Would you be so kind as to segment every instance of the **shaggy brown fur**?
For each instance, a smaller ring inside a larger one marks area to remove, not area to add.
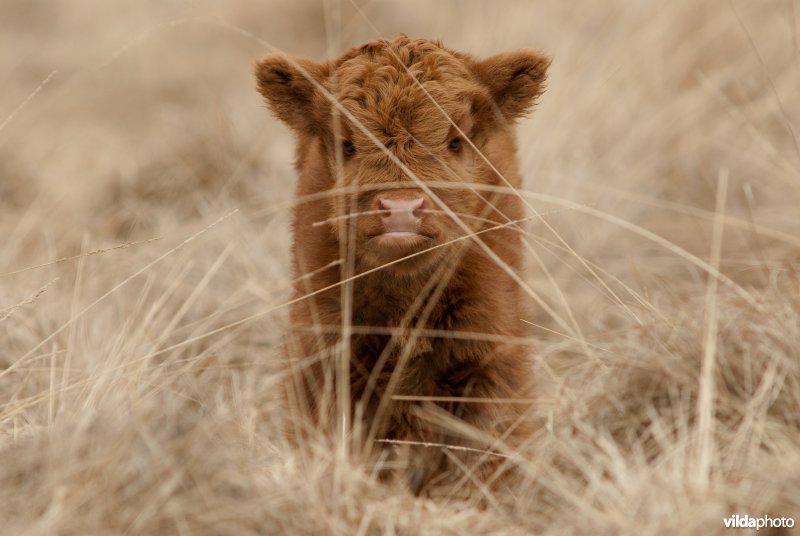
[[[528,336],[526,297],[514,278],[523,268],[520,228],[509,223],[524,218],[523,203],[508,189],[500,193],[480,186],[520,187],[513,121],[530,110],[542,90],[549,59],[527,49],[479,60],[444,47],[439,42],[401,37],[370,42],[326,64],[272,53],[256,64],[258,88],[275,114],[296,132],[298,182],[294,212],[293,266],[296,279],[288,351],[286,395],[294,411],[295,434],[307,423],[342,425],[340,397],[351,399],[347,429],[361,438],[452,444],[490,450],[518,446],[529,432],[527,403],[491,402],[495,399],[531,399],[530,349],[518,341]],[[457,473],[449,470],[453,454],[484,480],[496,481],[499,457],[416,446],[409,452],[409,480],[415,493]],[[479,402],[452,401],[461,397],[486,399]],[[415,397],[448,397],[444,400],[411,400]]]

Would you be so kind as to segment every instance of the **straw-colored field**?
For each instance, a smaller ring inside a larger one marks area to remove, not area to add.
[[[95,534],[705,534],[726,532],[722,519],[733,514],[800,518],[800,5],[797,0],[556,1],[363,1],[359,10],[346,0],[189,2],[3,0],[0,4],[0,534]],[[378,483],[364,461],[322,438],[304,455],[280,436],[275,373],[291,288],[288,212],[294,183],[292,134],[268,113],[253,85],[252,62],[271,47],[318,59],[337,55],[351,45],[398,33],[441,39],[451,47],[482,55],[531,45],[554,56],[547,90],[535,112],[518,127],[525,196],[545,218],[529,225],[529,284],[553,312],[537,309],[535,347],[538,388],[536,455],[518,462],[526,483],[512,497],[488,498],[485,509],[451,498],[414,498],[403,486]]]

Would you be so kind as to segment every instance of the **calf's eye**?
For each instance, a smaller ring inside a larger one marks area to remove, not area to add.
[[[342,143],[342,150],[344,155],[349,157],[354,155],[356,151],[355,146],[350,141],[346,140],[345,139]]]
[[[461,149],[462,145],[462,141],[459,137],[455,137],[457,138],[452,139],[448,145],[448,149],[453,152],[459,152]]]

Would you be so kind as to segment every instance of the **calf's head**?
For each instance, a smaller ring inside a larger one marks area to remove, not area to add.
[[[532,50],[519,50],[480,60],[427,40],[413,40],[401,35],[391,40],[380,40],[352,49],[334,61],[322,63],[278,53],[266,56],[255,65],[258,88],[277,117],[296,132],[301,183],[298,188],[300,217],[294,218],[297,237],[323,229],[331,243],[353,245],[357,264],[366,269],[392,263],[387,270],[413,273],[446,255],[447,247],[436,247],[482,228],[507,222],[510,216],[501,210],[502,202],[479,186],[518,186],[512,123],[530,110],[542,90],[549,59]]]

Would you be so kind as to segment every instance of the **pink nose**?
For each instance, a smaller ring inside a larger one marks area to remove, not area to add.
[[[420,218],[417,213],[424,207],[424,199],[420,198],[414,199],[395,199],[383,198],[378,200],[379,209],[383,211],[389,211],[389,214],[383,217],[384,233],[417,233],[420,225]]]

